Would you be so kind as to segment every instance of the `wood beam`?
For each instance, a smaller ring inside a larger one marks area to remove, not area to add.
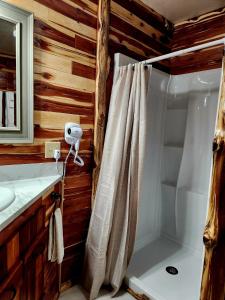
[[[223,72],[220,92],[218,117],[217,118],[216,133],[213,146],[213,168],[209,207],[207,221],[203,239],[205,246],[205,255],[202,279],[201,294],[200,300],[225,300],[225,219],[225,184],[224,186],[225,178],[225,116],[224,112],[225,96],[225,60],[224,58],[222,72]]]
[[[94,157],[95,167],[93,171],[92,194],[92,201],[95,195],[99,174],[104,142],[107,109],[106,96],[106,84],[109,71],[108,47],[109,33],[109,26],[110,4],[110,0],[99,0],[98,13],[98,20],[97,43],[96,66],[96,85],[95,108],[95,120],[94,143]]]

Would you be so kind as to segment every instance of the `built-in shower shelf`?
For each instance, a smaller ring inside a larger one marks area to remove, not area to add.
[[[161,184],[166,186],[175,188],[177,184],[176,182],[172,182],[165,181],[161,182]]]
[[[164,147],[169,148],[182,149],[183,148],[183,144],[174,144],[170,143],[172,144],[166,143],[168,144],[164,144]]]
[[[187,112],[187,109],[186,108],[182,108],[176,107],[178,108],[174,107],[167,107],[167,110],[170,111],[176,111],[174,112],[180,111],[182,114],[182,112],[185,113]]]

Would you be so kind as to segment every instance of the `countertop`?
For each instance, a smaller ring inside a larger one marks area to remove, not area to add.
[[[44,174],[43,169],[39,166],[43,164],[32,164],[32,165],[20,168],[15,174],[16,179],[12,180],[13,177],[6,176],[5,178],[10,179],[5,181],[1,177],[1,171],[4,167],[0,167],[0,186],[5,187],[12,189],[15,193],[16,197],[13,203],[8,207],[0,212],[0,231],[1,231],[14,220],[30,206],[42,195],[49,189],[57,183],[62,179],[62,175],[57,173],[51,164],[46,164],[51,168],[44,168],[48,170],[47,174]],[[28,171],[37,177],[33,177],[30,174],[30,178],[23,178],[22,173],[27,174]],[[4,168],[4,175],[6,175],[6,170],[8,174],[10,170],[13,170],[12,166],[9,168]],[[14,172],[15,170],[20,166],[15,166]],[[37,168],[43,172],[37,172]],[[49,172],[50,169],[54,170],[53,172]],[[20,170],[23,169],[23,172]]]

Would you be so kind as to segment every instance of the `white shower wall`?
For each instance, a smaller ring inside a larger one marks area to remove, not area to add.
[[[147,113],[148,117],[147,122],[147,127],[148,137],[146,141],[146,150],[144,166],[144,171],[142,185],[142,190],[141,201],[139,205],[139,213],[137,234],[135,246],[136,251],[160,236],[160,232],[161,226],[160,222],[161,200],[161,190],[160,177],[161,162],[163,137],[165,113],[166,111],[166,102],[167,90],[169,79],[169,75],[154,68],[152,70],[151,79],[149,82],[149,93],[148,98],[152,100],[147,102]]]
[[[162,173],[164,183],[162,186],[162,211],[161,209],[162,222],[161,233],[171,239],[196,251],[202,253],[203,249],[203,245],[202,241],[208,205],[210,180],[212,160],[212,145],[215,129],[218,101],[218,97],[221,69],[205,71],[182,75],[171,76],[170,83],[168,89],[166,120],[169,118],[169,122],[165,122],[164,141],[164,155],[163,160],[168,163],[167,170],[163,164]]]
[[[139,220],[135,247],[136,251],[158,237],[163,236],[194,250],[202,252],[202,239],[208,204],[209,187],[212,159],[212,144],[215,127],[221,69],[219,69],[188,74],[170,76],[153,68],[152,76],[149,83],[148,122],[148,135],[146,151],[141,201],[139,209]]]
[[[131,260],[126,276],[126,281],[130,288],[138,293],[143,294],[154,300],[199,300],[200,296],[201,281],[204,255],[203,236],[209,200],[209,192],[212,163],[212,145],[215,128],[217,111],[221,69],[210,70],[188,74],[171,76],[153,68],[149,83],[149,91],[147,107],[147,136],[141,199],[139,205],[138,224],[134,254]],[[136,61],[124,55],[116,54],[115,61],[115,67],[126,65]],[[178,271],[176,277],[166,272],[166,266],[174,266]]]
[[[160,236],[167,238],[202,254],[203,250],[202,236],[205,224],[209,193],[209,187],[212,159],[212,144],[215,127],[221,69],[210,70],[181,75],[170,75],[153,68],[149,83],[149,91],[147,107],[148,123],[148,137],[146,141],[146,150],[141,201],[139,205],[139,212],[137,233],[135,247],[136,252]],[[137,61],[121,54],[115,54],[115,67],[126,65]]]

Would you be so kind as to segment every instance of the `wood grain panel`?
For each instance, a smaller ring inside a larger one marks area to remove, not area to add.
[[[146,45],[150,45],[152,49],[156,50],[160,53],[168,53],[170,50],[169,46],[166,45],[161,43],[160,42],[157,38],[158,37],[152,37],[152,33],[151,32],[148,34],[141,31],[131,24],[125,21],[117,15],[111,14],[110,17],[110,23],[111,27],[116,29],[122,32],[128,36],[130,36]]]
[[[35,94],[45,96],[63,97],[81,101],[82,102],[90,103],[94,103],[94,93],[85,91],[77,90],[68,87],[60,86],[55,85],[50,83],[37,80],[36,80],[34,84],[35,90]]]
[[[20,253],[19,240],[19,233],[18,233],[7,243],[6,247],[7,251],[7,269],[9,270],[18,262]]]
[[[74,7],[75,6],[70,5],[63,1],[55,0],[35,0],[40,3],[41,3],[47,7],[51,8],[56,11],[67,17],[74,19],[79,22],[87,25],[91,27],[96,28],[97,24],[97,18],[87,13],[87,11],[83,9]]]
[[[156,12],[148,6],[144,5],[143,2],[131,0],[129,1],[118,0],[114,0],[114,2],[118,4],[130,12],[130,15],[135,15],[139,17],[139,18],[147,23],[152,25],[156,29],[163,33],[168,37],[172,37],[173,26],[172,23]]]
[[[224,46],[217,46],[219,47],[215,47],[206,49],[185,55],[177,57],[173,59],[171,59],[170,72],[175,75],[178,74],[190,73],[191,72],[207,70],[211,69],[220,68],[222,65],[222,60],[224,52]]]
[[[182,49],[222,38],[225,36],[225,9],[223,8],[218,10],[189,20],[175,26],[174,32],[171,44],[172,51],[174,51]],[[221,46],[217,46],[219,47],[209,48],[203,51],[196,51],[188,55],[182,56],[176,58],[171,61],[171,70],[172,74],[180,74],[217,68],[221,67],[222,64],[223,50]]]
[[[35,111],[34,116],[34,123],[39,125],[39,126],[43,128],[54,129],[63,129],[65,124],[69,117],[71,122],[79,123],[79,116],[75,115],[68,116],[68,114],[62,113],[57,113],[49,111]]]
[[[89,191],[91,187],[93,140],[95,85],[96,39],[97,17],[97,2],[88,0],[59,0],[53,1],[13,0],[6,1],[33,12],[35,17],[34,30],[34,66],[35,80],[34,84],[35,102],[35,120],[34,133],[35,139],[33,144],[25,145],[0,145],[0,164],[45,162],[54,160],[44,158],[44,143],[49,140],[60,141],[62,145],[62,157],[64,158],[68,150],[68,146],[64,141],[64,123],[69,121],[80,122],[85,131],[81,143],[81,153],[86,164],[83,169],[75,166],[72,162],[68,164],[69,179],[66,183],[66,189],[71,192],[69,197],[73,197],[74,190],[84,187]],[[70,228],[70,235],[68,240],[78,242],[82,234],[82,241],[86,239],[87,225],[83,228],[84,220],[77,221],[78,231],[73,233],[70,223],[65,223],[66,228]],[[84,206],[82,208],[82,201],[85,197],[76,192],[76,196],[80,201],[76,212],[79,216],[79,210],[86,209],[86,203],[91,200],[90,193],[86,195]],[[79,265],[77,276],[81,272],[83,249],[78,247],[76,254],[80,261],[72,260],[75,268]],[[76,210],[76,202],[71,201],[65,215],[67,222]],[[63,274],[70,276],[73,272],[66,256],[63,266]],[[45,274],[47,281],[51,273],[50,268]],[[89,223],[90,208],[85,222]],[[0,61],[1,69],[7,66]],[[64,276],[65,281],[71,279]]]
[[[72,65],[72,74],[79,76],[84,77],[91,79],[94,79],[94,81],[96,77],[96,73],[95,68],[89,67],[91,66],[86,66],[77,62],[73,62]]]

